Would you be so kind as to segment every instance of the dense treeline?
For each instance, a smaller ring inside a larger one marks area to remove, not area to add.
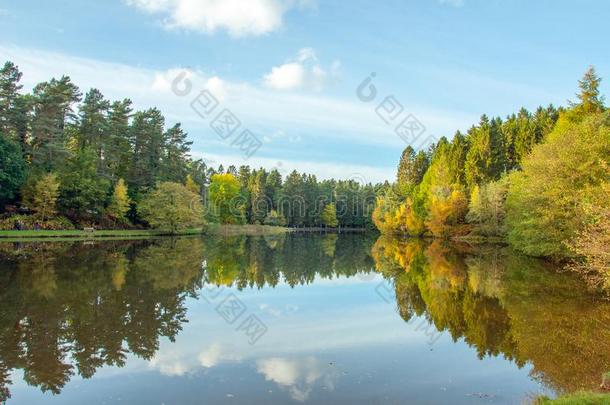
[[[134,112],[131,100],[109,101],[96,89],[91,89],[84,96],[76,85],[66,76],[36,85],[30,94],[23,94],[21,83],[22,74],[14,63],[8,62],[0,70],[0,211],[5,211],[0,229],[50,228],[57,229],[88,225],[111,227],[150,226],[167,228],[174,231],[181,227],[200,226],[206,220],[227,223],[244,223],[298,226],[331,226],[364,227],[369,225],[375,194],[373,185],[361,185],[354,181],[317,181],[315,176],[292,172],[284,180],[278,171],[252,170],[246,166],[214,169],[190,157],[191,142],[179,123],[168,127],[161,112],[155,108]]]
[[[464,134],[457,132],[451,141],[443,138],[428,151],[416,152],[408,146],[403,153],[398,167],[397,182],[386,189],[378,198],[372,218],[381,232],[415,235],[431,235],[436,237],[505,238],[517,249],[531,255],[561,259],[577,257],[585,260],[576,267],[593,276],[594,281],[610,287],[610,261],[608,249],[610,245],[610,210],[608,203],[610,196],[610,116],[599,93],[600,79],[591,67],[579,83],[578,101],[566,108],[542,107],[531,113],[524,109],[504,119],[482,116],[480,122]]]
[[[264,169],[252,170],[247,166],[241,166],[238,170],[230,166],[224,174],[221,167],[220,173],[212,175],[209,190],[209,209],[207,215],[214,222],[238,224],[244,223],[274,225],[283,225],[293,227],[318,227],[322,226],[362,228],[372,226],[371,215],[374,206],[376,191],[381,187],[370,184],[363,185],[355,180],[328,180],[318,181],[314,175],[303,174],[293,171],[283,180],[279,172],[275,169],[269,172]]]

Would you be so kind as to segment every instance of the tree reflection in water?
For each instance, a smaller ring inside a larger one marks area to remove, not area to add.
[[[416,315],[425,317],[439,330],[449,332],[454,340],[462,339],[477,350],[478,356],[502,356],[521,366],[532,364],[532,376],[557,391],[597,387],[602,372],[610,370],[610,304],[584,289],[582,283],[571,275],[558,273],[548,264],[516,255],[505,248],[494,246],[476,248],[415,240],[406,241],[382,237],[376,241],[362,235],[323,235],[293,234],[288,236],[162,239],[151,241],[106,241],[93,244],[53,242],[44,243],[0,244],[0,397],[8,395],[11,370],[21,369],[28,384],[57,394],[75,373],[88,379],[102,366],[124,366],[129,352],[148,361],[158,351],[161,337],[173,341],[187,320],[186,297],[197,297],[200,289],[207,283],[243,289],[273,287],[282,282],[294,287],[311,283],[317,278],[350,277],[378,272],[394,282],[400,315],[407,321]]]
[[[520,365],[531,364],[533,377],[558,392],[570,392],[579,389],[594,389],[598,387],[602,373],[610,369],[610,303],[595,294],[584,289],[582,281],[570,274],[560,273],[549,264],[542,261],[517,255],[507,248],[492,246],[474,248],[457,245],[447,246],[438,241],[427,244],[421,241],[401,241],[389,238],[379,238],[372,250],[378,271],[395,280],[396,295],[401,316],[408,321],[413,315],[424,316],[440,331],[448,331],[454,340],[462,339],[477,350],[479,357],[500,355]]]

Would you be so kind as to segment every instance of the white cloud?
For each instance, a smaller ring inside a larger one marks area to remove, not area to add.
[[[168,28],[179,28],[211,34],[219,30],[227,30],[231,36],[240,37],[251,35],[261,35],[277,30],[282,26],[283,16],[287,11],[296,6],[303,7],[307,3],[291,0],[126,0],[127,4],[153,14],[160,14],[163,18],[163,24]]]
[[[317,155],[293,146],[300,145],[305,141],[337,144],[343,142],[361,147],[390,147],[401,151],[405,143],[375,115],[375,105],[362,103],[354,98],[327,97],[316,93],[275,92],[243,82],[230,81],[215,75],[206,74],[202,69],[175,67],[165,70],[157,70],[72,56],[48,51],[0,45],[0,59],[14,61],[24,73],[23,80],[27,92],[37,83],[66,74],[84,91],[92,87],[98,88],[107,98],[114,100],[129,97],[133,100],[135,109],[144,109],[156,106],[163,112],[169,123],[181,122],[195,142],[193,155],[235,165],[244,163],[272,168],[280,162],[287,173],[295,169],[312,173],[322,178],[347,178],[352,173],[364,173],[371,182],[394,178],[394,162],[385,160],[374,166],[324,159],[316,161]],[[226,153],[226,145],[209,130],[209,124],[188,107],[195,94],[206,87],[249,128],[262,137],[266,135],[266,142],[261,150],[266,158],[252,157],[246,163],[236,150],[233,155]],[[452,111],[423,108],[419,106],[412,106],[411,111],[435,134],[452,134],[458,128],[466,128],[477,120],[478,116]],[[171,84],[181,72],[191,81],[193,91],[187,96],[181,97],[172,93]],[[312,62],[316,54],[305,47],[295,58]],[[287,150],[292,157],[286,158]],[[205,154],[197,152],[205,149]]]
[[[270,73],[266,74],[263,78],[264,85],[275,90],[296,90],[307,89],[319,91],[323,89],[330,81],[337,78],[339,73],[340,65],[340,61],[334,61],[328,71],[319,64],[317,56],[313,48],[303,48],[298,51],[296,56],[292,59],[281,65],[272,68]]]
[[[241,360],[241,356],[236,354],[217,343],[213,343],[209,348],[201,352],[198,356],[199,364],[204,367],[209,368],[213,367],[220,363],[224,361],[237,361]]]
[[[306,74],[305,69],[300,63],[293,62],[274,67],[272,69],[270,73],[264,76],[264,84],[269,87],[279,90],[293,90],[303,88],[305,85],[305,80]]]
[[[319,381],[330,391],[334,390],[335,383],[338,377],[335,371],[331,369],[328,365],[313,357],[309,357],[300,359],[290,359],[275,357],[257,361],[257,371],[265,376],[266,380],[275,382],[279,386],[288,390],[292,398],[297,401],[302,402],[307,400],[315,384]]]

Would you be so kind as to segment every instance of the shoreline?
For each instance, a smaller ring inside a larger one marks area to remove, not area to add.
[[[89,231],[91,230],[0,230],[0,241],[25,241],[29,239],[44,239],[61,240],[84,239],[98,239],[145,238],[176,236],[212,235],[229,236],[237,236],[241,235],[252,236],[276,235],[288,233],[310,232],[323,233],[363,233],[368,231],[364,228],[296,228],[262,225],[243,224],[245,225],[211,224],[203,228],[193,228],[180,230],[174,233],[164,230],[154,230],[149,229],[143,230],[112,230],[104,229]]]

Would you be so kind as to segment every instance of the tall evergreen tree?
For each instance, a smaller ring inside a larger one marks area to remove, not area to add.
[[[31,144],[33,165],[43,170],[48,171],[61,167],[67,156],[66,144],[67,138],[65,129],[67,125],[73,124],[75,120],[73,105],[80,100],[81,96],[79,90],[71,81],[69,77],[63,76],[59,80],[55,79],[37,85],[33,91],[33,102],[32,137]]]
[[[190,146],[192,145],[192,142],[187,140],[188,135],[183,130],[179,122],[166,131],[164,135],[165,139],[165,149],[162,161],[161,178],[166,181],[179,182],[184,182],[187,174],[187,163],[189,159]]]
[[[135,195],[141,192],[154,187],[159,175],[163,153],[164,139],[164,118],[158,109],[154,108],[141,112],[135,113],[130,130],[130,137],[132,142],[133,154],[128,179],[128,183],[130,190]]]
[[[20,188],[25,181],[27,168],[21,148],[16,142],[0,134],[0,212],[3,208],[2,204],[13,200],[19,192]]]
[[[579,83],[580,92],[576,95],[579,101],[578,103],[570,103],[580,112],[585,113],[590,113],[601,112],[605,109],[604,104],[604,98],[600,95],[599,86],[601,82],[601,78],[597,74],[594,67],[590,66],[583,76]]]
[[[20,97],[19,91],[23,88],[20,82],[22,75],[17,66],[12,63],[7,61],[0,70],[0,133],[16,139],[16,130],[15,126],[18,100]]]
[[[129,122],[132,111],[132,102],[128,98],[120,101],[116,101],[111,104],[108,114],[108,131],[107,154],[105,157],[106,169],[112,179],[121,178],[125,178],[128,174],[132,152],[132,146],[130,143],[130,126]]]

